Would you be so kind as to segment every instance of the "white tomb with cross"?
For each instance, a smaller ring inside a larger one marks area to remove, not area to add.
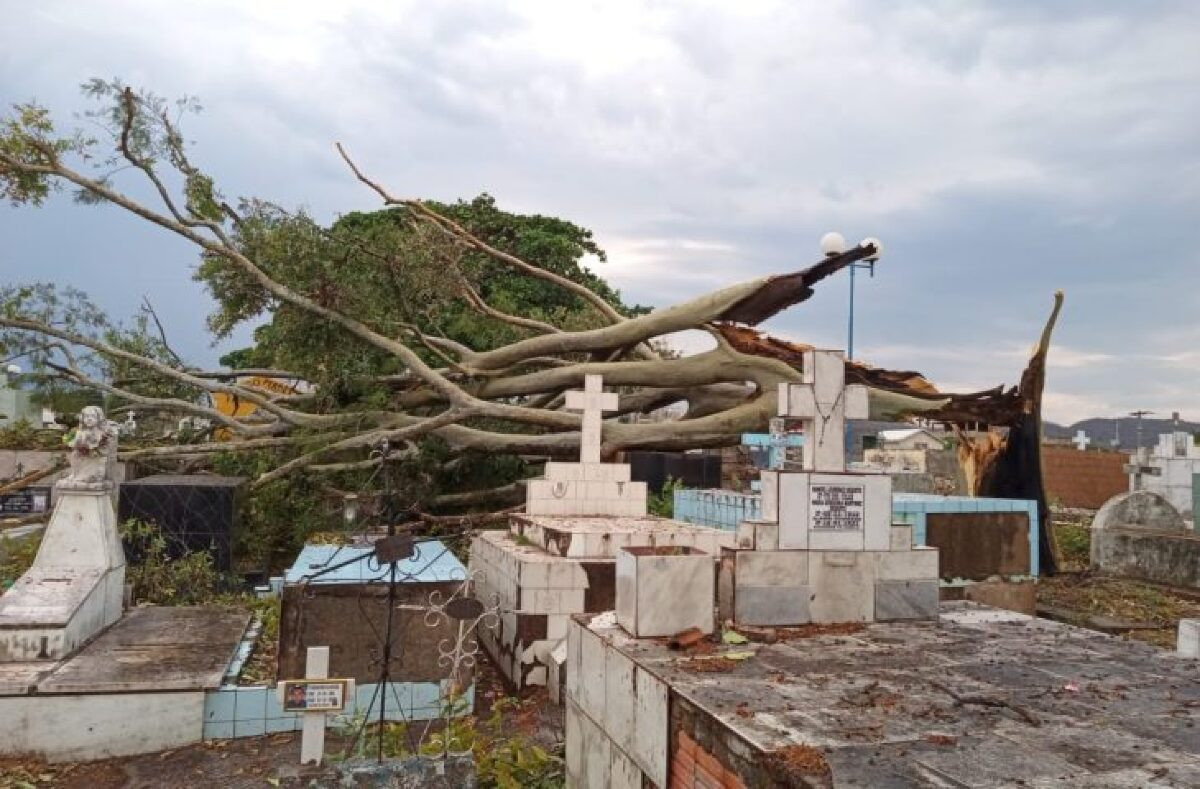
[[[1077,450],[1086,451],[1087,448],[1091,441],[1084,430],[1079,429],[1072,440]]]
[[[779,416],[801,420],[803,432],[803,471],[763,474],[764,514],[777,518],[779,526],[778,549],[841,550],[884,550],[890,545],[891,510],[891,477],[882,473],[847,473],[845,462],[846,419],[865,419],[868,415],[867,389],[860,385],[845,386],[845,365],[841,351],[810,350],[803,354],[802,382],[779,384]]]
[[[631,481],[631,467],[627,464],[601,463],[601,450],[604,412],[616,411],[618,404],[618,395],[603,391],[602,376],[586,375],[583,391],[567,391],[565,409],[582,411],[580,462],[576,463],[564,462],[547,462],[543,479],[530,480],[527,489],[526,515],[586,516],[644,516],[646,512],[647,483]]]
[[[718,581],[718,605],[722,617],[744,625],[785,626],[816,623],[936,618],[939,593],[937,549],[913,547],[911,526],[892,524],[892,480],[885,472],[847,472],[845,460],[845,420],[868,418],[867,388],[859,385],[845,386],[845,356],[839,351],[811,350],[803,353],[801,382],[780,384],[778,416],[799,419],[803,425],[804,469],[762,471],[762,520],[742,522],[738,529],[737,548],[723,552]]]

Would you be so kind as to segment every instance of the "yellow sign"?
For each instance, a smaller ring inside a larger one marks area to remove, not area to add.
[[[263,376],[247,376],[237,380],[238,385],[264,394],[285,395],[298,394],[308,387],[305,382],[295,379],[280,379]],[[238,418],[252,415],[259,409],[258,405],[228,393],[218,392],[212,395],[213,407],[219,412],[227,416]],[[232,437],[231,431],[223,428],[215,431],[214,435],[217,440],[227,440]]]

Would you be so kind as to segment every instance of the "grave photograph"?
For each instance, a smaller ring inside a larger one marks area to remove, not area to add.
[[[1200,202],[1195,182],[1200,7],[1178,0],[1149,4],[636,3],[168,3],[47,1],[8,8],[0,39],[0,391],[0,787],[479,787],[483,789],[767,789],[771,787],[1200,787],[1200,424],[1193,311],[1200,275],[1187,235]]]

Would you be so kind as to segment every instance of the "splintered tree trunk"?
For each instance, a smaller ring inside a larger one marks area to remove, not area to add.
[[[1063,303],[1063,295],[1060,291],[1055,294],[1054,308],[1034,349],[1018,389],[1021,407],[1009,427],[1009,434],[1004,446],[991,465],[990,473],[985,475],[980,495],[1036,500],[1038,507],[1039,529],[1039,558],[1041,573],[1052,576],[1057,569],[1053,551],[1051,547],[1050,516],[1043,478],[1041,451],[1042,441],[1042,407],[1047,358],[1052,332]]]
[[[1016,424],[1010,426],[1007,439],[979,479],[978,496],[1012,499],[1035,500],[1038,508],[1038,551],[1041,574],[1053,575],[1057,569],[1051,548],[1049,523],[1050,515],[1043,482],[1041,454],[1041,416],[1039,387],[1038,406],[1032,413],[1020,417]]]

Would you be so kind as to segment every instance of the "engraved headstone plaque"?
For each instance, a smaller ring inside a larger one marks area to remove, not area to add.
[[[811,528],[817,531],[862,531],[864,523],[864,486],[860,484],[843,484],[813,483],[810,489],[811,495],[810,506]]]

